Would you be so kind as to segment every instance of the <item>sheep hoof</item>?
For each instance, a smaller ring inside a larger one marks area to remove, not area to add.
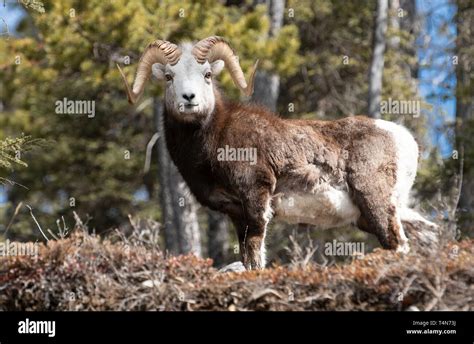
[[[218,271],[222,273],[233,272],[242,272],[246,271],[246,269],[241,261],[237,261],[223,267]]]

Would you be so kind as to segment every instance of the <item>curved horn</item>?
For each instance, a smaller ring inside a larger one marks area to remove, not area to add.
[[[224,61],[225,65],[228,69],[235,84],[245,95],[249,96],[253,93],[255,72],[258,64],[258,59],[255,63],[251,71],[248,85],[247,83],[240,65],[238,57],[228,43],[222,37],[216,36],[212,36],[198,42],[193,48],[192,52],[198,63],[202,64],[207,60],[211,63],[220,59]]]
[[[181,55],[181,52],[178,46],[167,41],[157,40],[148,45],[141,57],[138,64],[136,76],[133,84],[133,88],[131,89],[123,72],[118,64],[117,65],[125,85],[129,103],[134,104],[140,97],[144,89],[146,83],[151,73],[151,68],[154,63],[169,64],[174,65],[178,62]]]

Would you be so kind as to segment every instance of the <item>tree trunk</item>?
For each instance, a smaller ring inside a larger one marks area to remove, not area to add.
[[[384,65],[384,55],[386,44],[387,18],[388,0],[377,0],[377,7],[374,25],[373,48],[373,53],[370,67],[369,80],[368,115],[373,118],[380,118],[380,106],[382,90],[382,81]]]
[[[411,56],[413,61],[419,61],[416,57],[417,53],[415,41],[420,33],[419,21],[417,18],[416,6],[413,0],[390,0],[390,8],[389,23],[390,27],[393,32],[387,43],[388,49],[389,49],[396,53],[403,49],[401,52],[403,56]],[[414,92],[418,93],[418,62],[412,62],[408,63],[401,60],[396,60],[403,68],[404,73],[402,73],[398,76],[403,80],[397,81],[397,82],[409,85]],[[402,47],[400,47],[400,35],[404,33],[413,36],[413,44],[406,44]]]
[[[401,0],[400,3],[401,8],[403,8],[404,14],[400,21],[400,28],[405,31],[411,33],[415,39],[420,35],[421,28],[419,19],[417,13],[416,5],[415,1],[411,0]],[[418,63],[418,59],[415,60],[417,61],[409,66],[411,77],[417,79],[418,77],[418,71],[419,67]],[[412,57],[417,55],[417,47],[415,43],[411,47],[407,48]]]
[[[171,162],[170,175],[170,182],[173,187],[172,194],[174,208],[173,206],[175,224],[178,233],[179,253],[184,254],[192,253],[198,257],[202,257],[201,238],[197,214],[198,206],[187,185],[178,171],[175,165]]]
[[[472,235],[474,231],[474,178],[473,144],[472,133],[474,129],[474,81],[471,63],[473,57],[468,48],[474,45],[472,22],[473,15],[468,11],[469,5],[467,1],[458,0],[457,28],[456,53],[457,58],[456,73],[457,84],[456,95],[456,148],[460,153],[460,158],[464,158],[463,180],[458,207],[458,222],[460,230],[466,235]]]
[[[171,161],[166,146],[163,123],[163,107],[162,102],[157,99],[159,98],[154,98],[153,102],[153,106],[155,125],[159,134],[159,137],[156,143],[157,152],[159,187],[159,198],[161,209],[161,223],[162,221],[166,250],[171,254],[175,255],[179,253],[177,230],[174,223],[173,202],[170,186],[169,172]]]
[[[208,210],[208,222],[209,226],[208,231],[208,250],[209,256],[214,262],[214,266],[220,266],[227,262],[227,253],[229,249],[229,236],[228,221],[224,215],[214,211]]]
[[[276,111],[280,84],[280,79],[279,75],[258,70],[256,75],[254,89],[254,93],[252,97],[252,100],[265,106],[273,111]],[[285,5],[285,0],[258,0],[254,1],[254,5],[265,3],[268,9],[268,15],[270,19],[270,29],[269,36],[272,37],[278,34],[283,24]]]
[[[158,165],[158,175],[160,183],[160,192],[159,192],[166,249],[172,254],[182,254],[193,253],[200,257],[202,253],[201,249],[200,234],[197,213],[198,206],[185,183],[171,159],[168,152],[166,145],[163,123],[163,105],[156,97],[153,103],[155,122],[159,136],[157,143]]]
[[[399,32],[401,24],[401,19],[398,14],[399,13],[400,5],[400,0],[390,0],[390,12],[389,21],[391,29],[395,32]],[[396,50],[399,48],[400,42],[400,38],[398,35],[394,35],[388,40],[388,45],[390,49]]]

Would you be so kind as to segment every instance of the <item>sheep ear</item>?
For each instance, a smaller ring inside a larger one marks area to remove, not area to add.
[[[154,77],[158,80],[163,80],[165,77],[164,70],[165,72],[165,66],[162,64],[158,63],[154,63],[152,66],[152,73]]]
[[[211,63],[211,70],[213,75],[218,75],[223,69],[225,65],[224,61],[222,60],[217,60]]]

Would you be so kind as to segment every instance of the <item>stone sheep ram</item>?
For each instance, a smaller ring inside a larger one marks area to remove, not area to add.
[[[196,199],[205,206],[228,215],[237,229],[243,265],[248,269],[262,269],[265,265],[265,237],[268,223],[274,217],[290,223],[307,223],[325,229],[353,224],[362,230],[375,234],[383,248],[405,252],[409,250],[403,224],[417,222],[433,225],[408,206],[409,194],[417,172],[418,145],[406,128],[391,122],[361,117],[350,117],[332,121],[284,119],[264,108],[225,99],[216,85],[214,78],[226,67],[237,87],[247,96],[252,94],[256,62],[247,83],[236,55],[228,43],[220,37],[212,36],[194,44],[186,43],[179,46],[159,39],[148,45],[140,59],[132,89],[120,68],[130,103],[135,103],[143,93],[147,80],[153,75],[166,83],[164,121],[166,143],[171,157]],[[235,153],[223,158],[221,153],[224,148]],[[247,158],[252,154],[235,154],[255,152],[255,160]]]

